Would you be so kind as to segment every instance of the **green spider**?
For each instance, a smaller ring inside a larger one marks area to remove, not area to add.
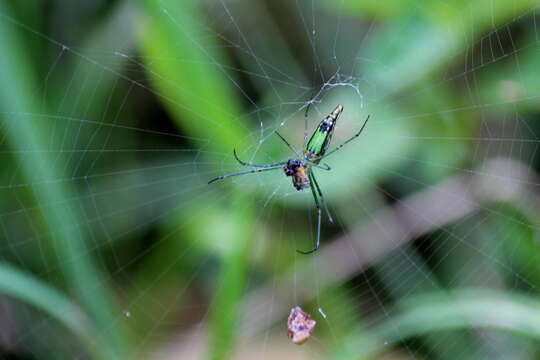
[[[334,131],[336,122],[343,110],[343,105],[337,105],[334,110],[321,121],[307,143],[307,123],[309,108],[312,102],[306,107],[305,117],[304,142],[303,146],[304,150],[302,154],[277,132],[275,132],[284,143],[295,153],[296,157],[285,161],[268,164],[256,164],[240,160],[237,155],[235,149],[232,150],[235,158],[241,165],[251,167],[252,169],[219,176],[209,181],[208,184],[230,177],[282,168],[286,176],[291,176],[294,188],[299,191],[310,187],[314,199],[317,211],[317,227],[316,244],[314,248],[308,251],[295,250],[302,254],[309,254],[314,252],[320,248],[321,211],[320,203],[322,204],[330,222],[334,223],[315,177],[313,170],[314,167],[329,171],[332,169],[326,164],[320,165],[321,160],[338,151],[345,145],[360,135],[368,122],[370,115],[368,115],[359,131],[347,140],[332,150],[327,153],[328,148]]]

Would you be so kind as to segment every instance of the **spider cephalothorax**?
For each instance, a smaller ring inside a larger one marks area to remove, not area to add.
[[[292,176],[293,186],[299,191],[309,186],[309,180],[307,174],[307,169],[300,160],[296,159],[289,159],[283,169],[286,176]]]

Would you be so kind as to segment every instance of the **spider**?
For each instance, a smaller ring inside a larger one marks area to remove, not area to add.
[[[343,105],[337,105],[332,112],[323,119],[319,124],[307,142],[307,132],[308,114],[312,101],[310,101],[306,109],[304,116],[304,135],[303,152],[302,154],[275,130],[276,135],[283,141],[296,156],[296,158],[292,158],[285,161],[267,164],[257,164],[240,160],[236,153],[235,149],[232,150],[235,158],[242,166],[251,167],[252,169],[228,174],[217,177],[209,181],[208,184],[230,177],[282,168],[286,176],[291,176],[293,185],[296,190],[300,191],[306,188],[310,188],[314,199],[317,213],[317,230],[315,247],[308,251],[296,250],[299,254],[309,254],[314,252],[319,249],[320,245],[321,213],[321,204],[322,204],[330,222],[334,223],[314,174],[313,168],[318,168],[327,171],[332,170],[326,163],[320,164],[321,160],[336,152],[360,135],[364,129],[371,115],[368,115],[359,131],[337,147],[327,152],[335,127],[336,122],[343,110]]]

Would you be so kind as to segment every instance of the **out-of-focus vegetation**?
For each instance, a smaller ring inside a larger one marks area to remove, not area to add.
[[[250,1],[103,0],[83,1],[0,2],[0,358],[13,359],[331,358],[536,359],[540,350],[540,299],[538,169],[540,74],[538,70],[540,47],[536,4],[531,0],[430,1]],[[233,147],[246,160],[265,164],[293,156],[273,133],[277,129],[297,147],[303,140],[305,107],[315,94],[309,115],[309,129],[339,102],[345,107],[332,142],[337,145],[355,133],[368,113],[373,117],[362,136],[326,160],[333,170],[316,172],[336,223],[323,222],[322,250],[312,256],[300,256],[293,250],[309,248],[314,236],[314,205],[310,192],[297,193],[280,171],[247,175],[208,185],[209,178],[244,169],[232,158]],[[318,323],[311,340],[299,348],[286,340],[286,317],[296,304],[309,311]]]

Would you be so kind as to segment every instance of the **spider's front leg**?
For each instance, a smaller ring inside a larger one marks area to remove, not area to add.
[[[257,164],[249,162],[242,161],[238,156],[235,149],[233,149],[233,153],[235,158],[242,166],[257,167],[264,168],[276,166],[280,166],[285,164],[286,162],[283,161],[275,163],[265,164]]]

